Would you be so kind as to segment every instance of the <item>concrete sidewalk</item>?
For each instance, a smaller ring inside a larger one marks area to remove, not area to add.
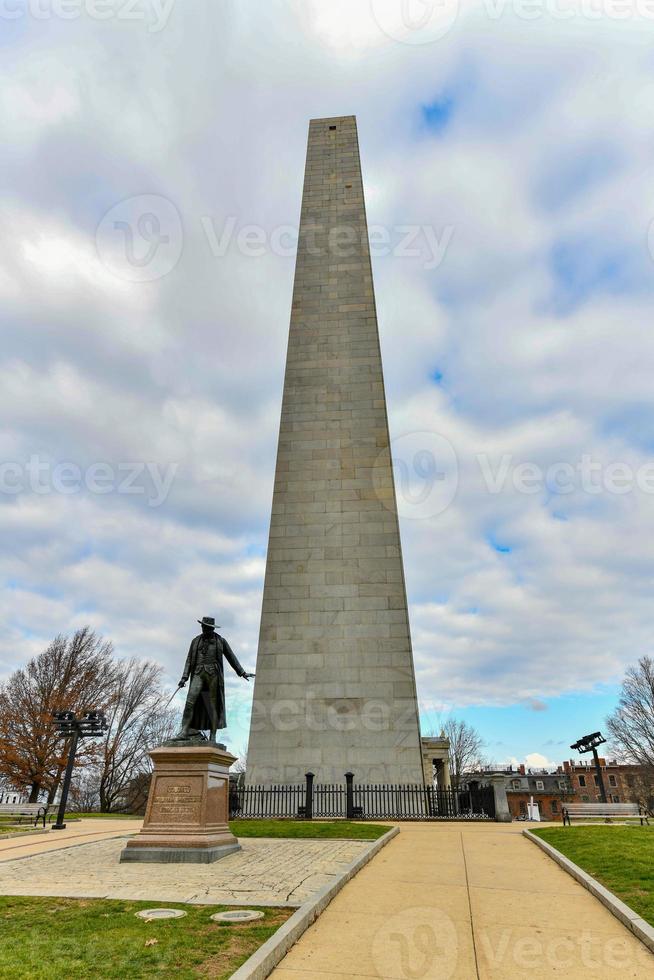
[[[350,864],[370,849],[370,842],[332,839],[321,840],[245,838],[240,841],[243,848],[212,864],[120,863],[119,857],[126,841],[117,837],[95,840],[90,836],[74,837],[45,853],[30,854],[26,860],[19,852],[17,860],[0,860],[0,895],[55,896],[74,898],[99,898],[184,903],[299,907],[343,874]]]
[[[137,833],[142,826],[142,819],[105,819],[99,818],[68,822],[65,830],[53,831],[49,826],[45,834],[23,836],[19,834],[0,840],[0,862],[7,861],[69,847],[118,837],[126,837]]]
[[[401,833],[339,894],[271,975],[276,980],[327,980],[345,977],[358,978],[496,980],[567,978],[598,980],[621,978],[654,978],[654,957],[612,914],[522,834],[525,824],[462,823],[401,824]]]

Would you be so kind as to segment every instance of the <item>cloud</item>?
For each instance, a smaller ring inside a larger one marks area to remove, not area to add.
[[[570,494],[544,483],[534,494],[516,488],[516,467],[578,466],[587,454],[605,471],[618,461],[636,472],[648,464],[652,446],[652,260],[647,249],[650,145],[643,135],[654,104],[654,76],[638,22],[495,19],[464,4],[450,30],[433,43],[404,43],[383,32],[366,5],[274,1],[264,6],[197,1],[190,10],[175,4],[164,27],[153,34],[145,21],[24,18],[4,48],[0,111],[9,149],[5,166],[4,244],[0,244],[2,460],[23,464],[33,455],[86,468],[96,462],[177,464],[177,474],[163,506],[151,509],[141,494],[0,494],[2,594],[0,600],[0,674],[13,670],[54,634],[88,622],[113,639],[120,654],[158,658],[175,680],[198,615],[216,613],[244,662],[254,667],[294,261],[267,248],[259,257],[244,254],[236,237],[217,255],[206,229],[260,227],[266,234],[298,222],[308,118],[354,112],[358,115],[369,222],[392,230],[410,223],[452,233],[439,265],[428,269],[425,257],[373,259],[392,436],[434,431],[450,441],[459,463],[459,491],[446,511],[416,520],[403,516],[402,534],[420,698],[427,705],[541,703],[564,692],[592,692],[651,647],[654,502],[650,491],[588,493],[577,479]],[[175,268],[152,282],[128,282],[102,263],[95,230],[115,205],[141,195],[164,197],[180,214],[183,242]],[[479,457],[496,473],[509,456],[508,478],[498,493],[489,491]],[[425,106],[442,125],[425,126]]]
[[[520,765],[524,765],[527,771],[532,770],[543,770],[556,771],[558,763],[550,760],[543,754],[535,752],[526,754],[521,762],[517,757],[510,758],[506,764],[517,770]]]
[[[547,759],[547,757],[539,753],[530,753],[525,756],[525,764],[527,768],[538,769],[556,769],[556,763]]]

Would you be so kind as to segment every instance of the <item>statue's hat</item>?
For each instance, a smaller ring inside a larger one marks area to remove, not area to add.
[[[201,624],[200,625],[209,627],[215,629],[216,627],[215,618],[206,616],[197,622]]]

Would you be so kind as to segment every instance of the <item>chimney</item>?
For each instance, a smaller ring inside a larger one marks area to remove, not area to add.
[[[523,764],[519,765],[519,772],[523,777],[526,773],[525,768],[525,766],[526,765]]]

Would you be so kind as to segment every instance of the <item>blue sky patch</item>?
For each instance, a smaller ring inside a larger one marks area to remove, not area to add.
[[[614,174],[620,166],[620,158],[615,146],[593,146],[583,150],[574,149],[561,159],[548,161],[544,173],[537,182],[536,197],[539,204],[546,210],[550,211],[566,205],[575,198],[584,194]]]
[[[493,549],[495,551],[501,554],[509,554],[512,552],[512,548],[508,545],[500,542],[493,537],[495,536],[489,535],[487,538],[488,543]]]
[[[626,244],[597,241],[589,237],[557,242],[551,249],[548,260],[549,268],[554,280],[554,294],[551,300],[552,307],[560,315],[568,315],[596,294],[622,295],[630,292],[637,293],[652,288],[651,264],[649,269],[643,267],[640,251],[634,255],[634,250]]]
[[[451,119],[455,104],[454,100],[451,96],[447,95],[427,105],[422,105],[421,108],[423,123],[426,129],[435,134],[439,134],[443,132],[448,125]]]
[[[596,693],[589,692],[544,698],[535,695],[524,703],[501,706],[473,706],[455,709],[454,715],[474,726],[486,739],[485,755],[493,763],[501,764],[513,756],[522,762],[526,753],[540,753],[550,761],[559,763],[566,759],[580,757],[568,747],[587,731],[603,730],[606,717],[617,705],[618,688],[607,686]],[[534,710],[535,701],[546,705],[547,710]]]

